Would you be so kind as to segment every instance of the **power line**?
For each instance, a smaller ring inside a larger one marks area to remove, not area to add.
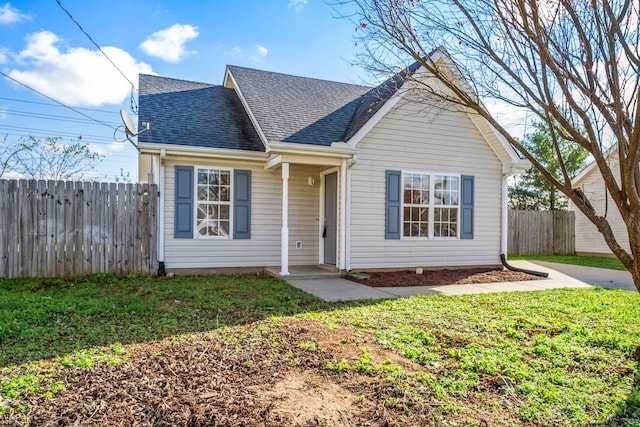
[[[0,97],[0,100],[3,100],[17,102],[33,104],[42,105],[60,108],[66,108],[66,106],[43,102],[31,101],[4,97]],[[119,115],[119,113],[115,111],[108,110],[104,110],[89,108],[75,107],[79,110],[89,111]]]
[[[117,128],[97,119],[94,118],[84,113],[73,107],[67,105],[47,95],[16,79],[10,76],[2,71],[0,71],[0,74],[9,79],[20,85],[25,87],[30,90],[46,98],[83,116],[91,120],[101,124],[110,128],[116,131]]]
[[[60,0],[55,0],[60,7],[87,37],[93,44],[104,56],[113,66],[130,84],[132,88],[131,99],[131,105],[132,111],[134,108],[134,101],[133,90],[138,90],[134,84],[121,70],[102,49],[81,25],[71,14],[63,5]],[[137,111],[137,104],[136,109]]]
[[[58,122],[67,122],[74,123],[96,125],[92,122],[87,119],[79,118],[75,118],[67,116],[54,115],[48,114],[38,113],[27,111],[14,110],[12,109],[4,110],[0,109],[4,114],[22,117],[37,118],[37,119],[50,120]],[[110,123],[115,126],[120,125],[116,122]]]
[[[17,126],[4,125],[0,125],[0,129],[3,129],[12,132],[26,132],[27,134],[23,136],[27,136],[35,134],[50,136],[54,135],[62,137],[73,138],[77,138],[82,135],[83,140],[86,139],[100,140],[106,143],[112,143],[114,142],[112,138],[100,135],[95,135],[89,134],[81,135],[77,133],[61,131],[56,131],[44,129],[28,128]]]

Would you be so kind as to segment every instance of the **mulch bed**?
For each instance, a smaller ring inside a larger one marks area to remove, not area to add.
[[[413,271],[375,272],[367,273],[370,277],[367,279],[356,279],[352,277],[347,277],[361,284],[373,287],[395,287],[418,286],[436,286],[458,284],[476,284],[500,282],[509,282],[535,280],[541,279],[541,277],[513,271],[488,268],[471,268],[469,269],[448,269],[424,270],[422,274],[417,274]]]

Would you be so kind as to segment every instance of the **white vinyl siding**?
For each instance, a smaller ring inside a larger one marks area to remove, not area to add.
[[[187,158],[167,158],[165,170],[165,264],[168,269],[191,268],[266,267],[280,265],[280,249],[282,218],[282,185],[281,170],[265,171],[263,163],[257,162],[224,161]],[[252,171],[251,184],[251,239],[175,239],[173,235],[174,219],[175,165],[233,169],[247,169]],[[319,186],[312,187],[308,185],[308,176],[319,178],[320,167],[291,165],[289,184],[289,265],[316,265],[318,258],[318,236]],[[303,249],[296,249],[295,241],[303,241]]]
[[[352,269],[432,267],[500,264],[502,163],[466,114],[442,111],[422,105],[401,101],[357,144],[358,158],[351,170],[351,219],[350,260]],[[475,176],[474,221],[474,239],[385,239],[385,170],[432,171],[440,175],[471,175]]]
[[[592,204],[598,214],[606,216],[618,241],[626,250],[630,250],[627,229],[618,210],[610,196],[608,196],[608,208],[605,199],[606,193],[603,178],[595,167],[577,186],[583,190],[585,194]],[[612,253],[601,234],[593,223],[580,211],[570,204],[570,210],[575,210],[575,249],[577,253],[611,255]],[[614,176],[619,176],[619,165],[617,154],[613,154],[608,160]]]

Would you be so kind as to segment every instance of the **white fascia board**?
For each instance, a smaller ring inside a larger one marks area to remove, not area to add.
[[[589,164],[577,175],[573,178],[572,182],[574,186],[578,185],[579,183],[592,173],[592,171],[598,167],[596,161],[594,160]],[[604,154],[604,156],[607,161],[611,160],[613,156],[617,157],[618,155],[617,144],[612,145]]]
[[[262,142],[266,149],[270,148],[269,147],[268,141],[264,133],[258,123],[256,119],[244,97],[241,90],[228,67],[227,66],[225,73],[224,86],[228,88],[233,88],[238,96],[243,106],[245,111],[248,115]]]
[[[271,154],[282,154],[303,155],[327,157],[342,158],[351,158],[356,153],[355,149],[341,143],[334,143],[330,147],[305,144],[270,141],[267,152]]]
[[[411,80],[403,84],[385,103],[374,115],[348,142],[348,145],[355,148],[364,136],[371,131],[376,124],[392,109],[396,106],[396,105],[415,85]],[[457,69],[448,54],[440,46],[430,57],[431,61],[435,63],[440,60],[444,62],[454,75],[459,78],[464,89],[472,92],[471,87],[459,72],[456,72]],[[427,70],[422,65],[421,67],[412,74],[415,76],[428,76]]]
[[[573,178],[573,185],[575,186],[577,185],[589,175],[590,175],[593,170],[597,167],[597,165],[595,161],[594,161],[588,165],[577,175]]]
[[[144,143],[139,143],[138,147],[141,154],[159,154],[161,150],[165,150],[167,156],[179,156],[207,158],[212,158],[263,162],[269,158],[268,154],[264,152],[215,148],[170,144]]]
[[[471,110],[467,115],[475,126],[478,131],[500,160],[504,162],[509,161],[517,162],[521,159],[511,145],[502,134],[499,133],[496,128],[483,117]],[[497,149],[499,147],[503,148],[507,155],[507,157]]]
[[[357,145],[365,135],[369,133],[388,112],[404,97],[404,93],[406,93],[406,89],[403,85],[391,98],[387,100],[383,106],[361,127],[355,135],[353,135],[347,143],[351,148],[355,149]]]

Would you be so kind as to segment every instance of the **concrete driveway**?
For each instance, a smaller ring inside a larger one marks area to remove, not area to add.
[[[631,274],[627,271],[614,270],[583,266],[538,261],[534,261],[530,263],[556,271],[587,284],[591,285],[595,285],[610,289],[619,289],[633,291],[637,291],[633,282]]]
[[[546,262],[513,261],[509,263],[514,266],[531,270],[549,272],[549,279],[517,282],[502,282],[482,284],[433,286],[395,287],[383,287],[375,288],[362,285],[352,281],[340,278],[292,278],[286,279],[291,285],[314,295],[326,301],[348,301],[366,299],[388,299],[411,296],[445,294],[449,295],[472,294],[492,292],[531,291],[559,288],[584,288],[596,285],[611,289],[636,290],[629,272]]]

